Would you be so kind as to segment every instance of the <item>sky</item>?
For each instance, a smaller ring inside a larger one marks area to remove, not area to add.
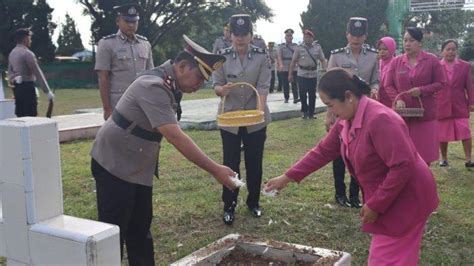
[[[268,6],[273,9],[274,16],[271,23],[263,20],[257,21],[254,32],[262,36],[266,42],[273,41],[278,43],[284,41],[284,35],[283,31],[288,28],[295,30],[294,38],[294,42],[298,42],[302,40],[302,34],[299,27],[299,24],[301,20],[300,14],[306,10],[309,0],[294,0],[290,1],[270,0],[265,0]],[[68,13],[75,21],[81,36],[85,48],[91,51],[90,38],[90,30],[91,20],[89,16],[82,15],[83,6],[74,0],[47,0],[48,4],[54,9],[53,14],[53,21],[59,25],[65,21],[64,15]],[[53,37],[53,42],[56,42],[61,29],[58,27],[55,31]]]

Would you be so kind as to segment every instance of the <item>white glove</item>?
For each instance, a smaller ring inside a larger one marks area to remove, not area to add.
[[[47,96],[48,100],[53,100],[55,96],[51,91],[48,91]]]

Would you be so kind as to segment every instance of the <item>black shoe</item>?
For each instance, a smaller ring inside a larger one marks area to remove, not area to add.
[[[250,212],[255,216],[253,217],[260,218],[262,215],[262,210],[258,207],[252,207],[254,208],[249,208]]]
[[[470,161],[465,162],[465,167],[468,168],[474,168],[474,163],[471,159]]]
[[[285,98],[284,103],[288,103],[288,99],[286,99]]]
[[[308,119],[316,119],[317,117],[313,115],[308,115]]]
[[[442,160],[439,162],[439,166],[441,167],[445,167],[449,166],[449,164],[447,160]],[[467,165],[467,162],[466,163]]]
[[[301,101],[300,99],[297,99],[292,102],[295,103],[295,104]]]
[[[307,113],[305,113],[307,112],[303,113],[302,118],[303,119],[308,119],[309,117]]]
[[[225,210],[223,217],[223,219],[224,223],[228,225],[232,225],[234,221],[235,217],[234,216],[234,212],[226,211]]]
[[[351,207],[351,205],[348,201],[347,197],[343,195],[344,196],[338,195],[336,195],[335,198],[336,202],[341,206],[346,207]]]
[[[352,198],[350,199],[350,203],[351,207],[356,208],[361,208],[362,206],[362,205],[358,197],[356,198]]]

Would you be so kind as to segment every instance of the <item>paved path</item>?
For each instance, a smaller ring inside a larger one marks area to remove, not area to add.
[[[104,121],[103,120],[101,107],[94,109],[85,109],[77,110],[78,114],[58,116],[52,118],[58,122],[60,142],[86,138],[93,138]],[[180,124],[183,129],[188,129],[211,130],[217,129],[216,120],[217,109],[219,97],[206,99],[181,101],[183,112]],[[297,117],[301,116],[300,107],[300,103],[293,104],[291,98],[289,103],[284,103],[282,93],[273,93],[268,96],[267,101],[272,117],[273,121]],[[325,111],[325,106],[318,98],[316,104],[316,113]]]

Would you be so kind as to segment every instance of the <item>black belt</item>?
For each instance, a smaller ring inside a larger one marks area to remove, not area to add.
[[[162,138],[162,134],[158,133],[159,132],[154,132],[143,129],[137,125],[135,125],[131,131],[130,130],[131,134],[138,137],[149,141],[160,142]],[[126,130],[133,124],[117,111],[115,110],[114,109],[112,116],[113,121],[120,127],[125,130]]]
[[[317,67],[312,67],[308,66],[304,67],[306,66],[299,66],[300,69],[307,70],[317,70]]]

